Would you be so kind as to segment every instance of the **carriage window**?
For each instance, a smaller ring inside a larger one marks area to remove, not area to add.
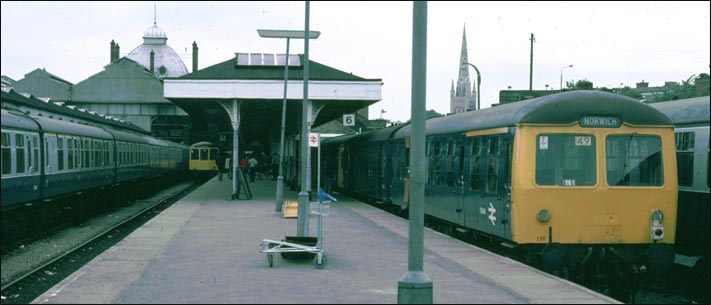
[[[442,181],[440,165],[441,148],[439,140],[433,140],[433,157],[431,162],[432,166],[431,184],[434,185],[441,185]]]
[[[39,146],[38,137],[39,136],[35,135],[31,137],[33,138],[32,139],[33,147],[32,145],[33,155],[33,168],[32,172],[37,173],[39,168]]]
[[[108,166],[110,162],[109,157],[109,149],[108,142],[104,142],[103,144],[104,158],[104,165]]]
[[[661,138],[658,136],[641,136],[634,133],[630,135],[609,136],[606,141],[607,175],[608,184],[612,186],[661,186],[663,183],[663,170]]]
[[[88,168],[90,165],[90,149],[89,140],[84,140],[83,143],[83,156],[84,154],[83,161],[83,168]]]
[[[75,168],[80,168],[81,163],[81,159],[80,144],[81,143],[80,139],[76,138],[73,139],[74,143],[74,152]]]
[[[454,186],[455,179],[454,174],[455,161],[454,154],[455,147],[453,141],[449,140],[446,145],[447,145],[446,149],[447,157],[445,157],[445,177],[444,177],[446,185],[450,187]]]
[[[481,154],[481,138],[477,137],[472,139],[472,155],[470,159],[470,164],[469,168],[470,172],[470,190],[480,190],[480,166],[479,166]]]
[[[588,135],[552,135],[540,135],[537,137],[536,162],[536,184],[541,185],[574,186],[589,186],[596,184],[596,159],[595,155],[596,147],[596,140],[594,136]]]
[[[200,149],[200,160],[208,160],[208,149]]]
[[[94,141],[93,143],[94,157],[94,167],[100,167],[102,162],[101,159],[101,154],[100,145],[98,141]]]
[[[500,137],[498,136],[494,136],[496,137],[491,137],[489,143],[489,155],[498,155],[499,153],[499,143]]]
[[[693,176],[694,150],[695,132],[679,132],[675,133],[675,137],[677,156],[677,162],[678,182],[679,186],[691,186],[693,183]]]
[[[198,160],[199,158],[199,149],[191,149],[191,154],[190,159],[193,160]],[[155,154],[155,150],[153,153]]]
[[[12,157],[11,153],[10,134],[2,132],[2,173],[3,175],[12,173],[11,172],[11,157]]]
[[[501,136],[493,136],[489,138],[488,147],[488,155],[486,159],[486,179],[484,180],[485,184],[485,193],[499,193],[499,186],[502,161],[498,155],[500,154],[500,150]]]
[[[57,170],[63,170],[64,168],[64,147],[63,143],[65,139],[63,138],[65,137],[59,137],[58,135],[57,140],[57,162],[58,160]]]
[[[68,161],[67,168],[69,169],[73,169],[74,167],[74,140],[70,137],[68,138],[67,139],[67,143]]]
[[[16,158],[16,173],[24,173],[25,171],[25,143],[24,138],[22,134],[16,134],[15,136]]]
[[[216,160],[217,158],[218,150],[214,148],[211,148],[210,151],[210,160]]]

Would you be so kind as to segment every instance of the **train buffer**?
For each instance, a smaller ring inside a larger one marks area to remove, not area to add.
[[[324,269],[327,260],[323,250],[322,225],[323,222],[322,217],[327,217],[328,215],[331,201],[337,202],[337,199],[326,193],[323,189],[319,189],[318,194],[318,203],[311,206],[311,213],[318,215],[317,237],[285,236],[285,239],[281,241],[267,239],[263,239],[260,244],[260,253],[266,253],[269,267],[273,267],[273,257],[274,253],[280,253],[284,256],[297,253],[314,255],[313,265],[318,269]]]

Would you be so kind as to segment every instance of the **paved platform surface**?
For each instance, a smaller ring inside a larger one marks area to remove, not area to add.
[[[408,259],[408,221],[342,195],[333,195],[340,201],[332,204],[323,224],[324,252],[328,259],[324,269],[316,269],[310,260],[285,260],[279,255],[274,256],[273,267],[269,267],[266,254],[259,253],[259,243],[264,239],[280,240],[287,236],[296,236],[296,218],[284,218],[275,211],[275,181],[262,180],[250,185],[254,196],[253,200],[230,200],[231,180],[218,181],[215,177],[38,298],[32,303],[214,303],[397,303],[398,281],[406,272]],[[433,280],[433,303],[621,303],[613,299],[572,283],[425,228],[424,272]],[[317,216],[311,215],[309,220],[310,236],[317,235]],[[297,192],[285,191],[286,200],[297,200]]]

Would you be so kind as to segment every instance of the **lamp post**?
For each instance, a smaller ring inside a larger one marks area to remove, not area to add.
[[[281,125],[280,147],[279,150],[279,171],[277,180],[276,201],[276,212],[280,212],[283,204],[283,164],[284,148],[285,126],[285,118],[287,94],[288,69],[289,67],[289,49],[290,39],[304,39],[306,35],[305,31],[287,30],[268,30],[258,29],[259,37],[268,38],[287,38],[286,55],[284,63],[285,67],[284,82],[284,93],[282,106]],[[321,33],[317,31],[309,31],[308,39],[316,39]]]
[[[480,73],[477,67],[470,63],[467,62],[463,63],[472,66],[475,70],[477,74],[477,110],[480,110],[480,90],[481,78]]]
[[[561,68],[560,79],[560,91],[562,92],[563,90],[562,85],[563,73],[563,69],[571,67],[570,68],[574,67],[573,66],[573,64],[569,64],[571,65],[564,66]]]

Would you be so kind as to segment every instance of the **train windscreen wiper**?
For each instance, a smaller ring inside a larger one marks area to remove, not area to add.
[[[633,132],[630,139],[627,149],[625,153],[625,158],[623,166],[623,175],[620,182],[619,181],[618,185],[629,185],[629,163],[630,151],[637,135],[637,132]]]

